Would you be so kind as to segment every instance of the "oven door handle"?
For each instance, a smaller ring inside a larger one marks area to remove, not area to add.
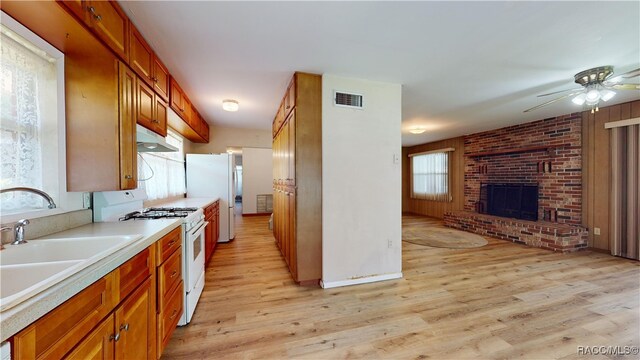
[[[189,238],[193,238],[199,236],[201,232],[203,232],[205,228],[205,227],[210,223],[205,221],[205,222],[201,223],[203,224],[195,230],[189,233]]]

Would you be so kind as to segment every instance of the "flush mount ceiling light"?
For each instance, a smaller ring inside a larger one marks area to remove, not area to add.
[[[421,134],[425,132],[426,130],[426,129],[419,127],[411,129],[408,131],[413,134]]]
[[[223,100],[222,104],[223,110],[233,112],[235,112],[239,110],[239,105],[238,101],[230,99],[226,99],[228,100]]]
[[[629,79],[640,76],[640,69],[636,69],[620,75],[613,77],[613,66],[601,66],[580,72],[574,75],[574,82],[583,86],[583,88],[563,90],[537,96],[540,97],[563,93],[567,94],[524,111],[528,112],[569,97],[575,105],[586,105],[591,107],[591,112],[597,111],[601,100],[606,102],[613,98],[616,94],[615,90],[636,90],[640,89],[640,85],[631,83],[623,83],[624,79]]]

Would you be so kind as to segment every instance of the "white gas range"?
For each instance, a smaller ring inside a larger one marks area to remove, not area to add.
[[[165,207],[143,208],[143,202],[147,197],[143,190],[103,192],[94,193],[94,222],[153,220],[167,218],[182,218],[182,263],[184,282],[184,311],[178,325],[183,326],[190,322],[204,287],[205,278],[204,273],[205,266],[204,253],[204,234],[205,228],[208,223],[204,221],[203,209],[192,207]]]

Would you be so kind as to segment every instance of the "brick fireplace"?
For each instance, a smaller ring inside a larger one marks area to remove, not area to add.
[[[465,136],[464,210],[445,213],[445,225],[463,230],[537,247],[566,252],[587,247],[587,231],[581,224],[582,188],[581,119],[580,113],[567,115]],[[515,184],[538,185],[537,221],[533,221],[494,216],[486,213],[485,204],[481,199],[481,188],[489,184]]]

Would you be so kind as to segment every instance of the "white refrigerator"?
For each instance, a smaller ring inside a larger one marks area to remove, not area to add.
[[[220,201],[220,217],[219,221],[220,231],[218,242],[228,242],[235,238],[235,169],[234,158],[232,154],[225,153],[221,154],[186,154],[186,183],[187,197],[194,197],[218,198]]]

